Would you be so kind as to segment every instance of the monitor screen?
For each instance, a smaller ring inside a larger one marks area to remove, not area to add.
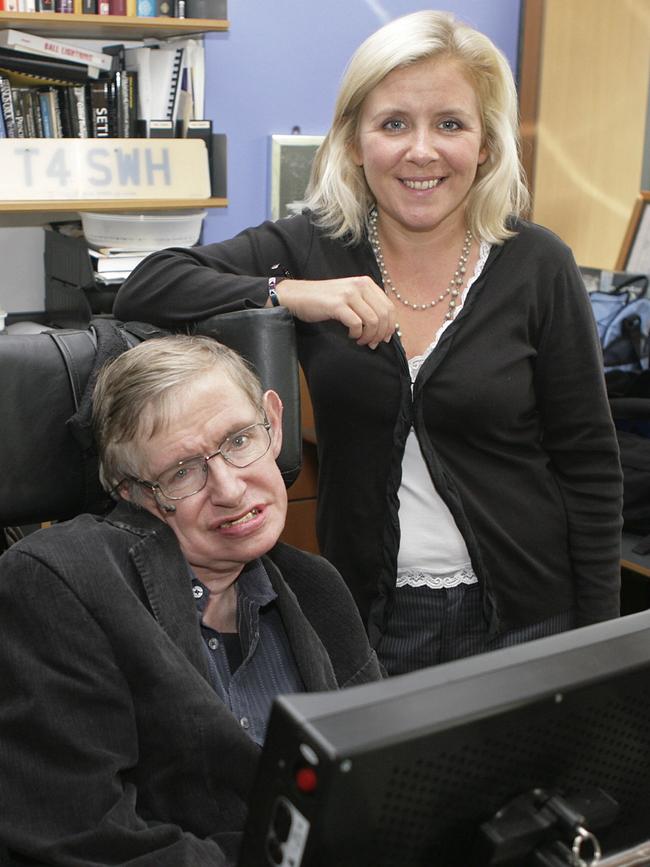
[[[533,813],[547,797],[558,797],[591,822],[604,856],[634,846],[650,837],[650,612],[642,612],[514,647],[337,692],[281,696],[274,703],[238,864],[242,867],[477,867],[490,864],[514,865],[546,863],[523,858],[520,838],[511,850],[495,848],[485,824],[516,798],[535,801]],[[530,835],[536,847],[551,837]]]

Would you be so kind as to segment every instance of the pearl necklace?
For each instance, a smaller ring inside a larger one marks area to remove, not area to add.
[[[414,303],[403,297],[393,284],[387,271],[385,264],[377,227],[377,211],[373,210],[370,217],[369,239],[382,276],[384,286],[404,305],[415,311],[422,311],[433,308],[437,303],[444,301],[448,296],[448,309],[444,319],[451,320],[455,315],[458,296],[465,281],[466,268],[472,244],[472,235],[470,229],[466,232],[461,253],[456,270],[446,289],[436,298],[427,303],[419,304]]]

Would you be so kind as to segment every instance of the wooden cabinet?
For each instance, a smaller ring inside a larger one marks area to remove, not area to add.
[[[580,265],[609,269],[615,268],[635,202],[642,187],[642,174],[647,173],[650,126],[648,72],[650,67],[649,2],[618,3],[611,0],[527,0],[522,4],[523,20],[519,86],[523,157],[533,197],[532,218],[555,232],[571,247]]]
[[[226,19],[187,19],[45,13],[20,13],[0,11],[0,30],[11,28],[60,39],[73,38],[91,38],[109,41],[138,40],[149,38],[164,39],[174,36],[195,36],[210,32],[226,31],[229,25]],[[112,211],[137,212],[152,210],[175,210],[223,207],[227,205],[226,198],[190,199],[186,198],[152,199],[125,199],[41,201],[0,201],[0,225],[9,226],[38,225],[71,216],[80,211],[108,212]]]

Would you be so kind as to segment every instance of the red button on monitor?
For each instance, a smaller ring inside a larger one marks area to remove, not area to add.
[[[316,789],[318,781],[316,771],[312,768],[308,767],[298,768],[295,774],[295,782],[298,790],[304,793],[311,793]]]

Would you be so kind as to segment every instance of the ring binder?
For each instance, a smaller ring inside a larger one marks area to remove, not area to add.
[[[183,62],[184,49],[178,46],[175,50],[172,64],[171,73],[171,78],[167,108],[167,112],[166,116],[168,120],[175,120],[176,110],[175,112],[179,91],[179,86]]]

